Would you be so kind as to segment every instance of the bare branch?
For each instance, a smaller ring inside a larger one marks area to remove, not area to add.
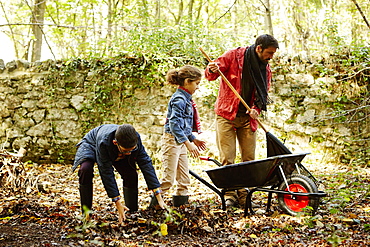
[[[370,69],[370,67],[366,67],[358,71],[352,75],[345,78],[340,79],[337,81],[341,81],[349,79],[354,77],[358,74],[365,70]]]
[[[25,26],[29,25],[34,26],[32,25],[43,26],[53,26],[67,28],[75,29],[76,28],[85,28],[87,27],[79,26],[81,27],[61,25],[53,24],[47,24],[43,23],[45,24],[35,23],[9,23],[7,24],[0,24],[0,27],[9,26],[16,26],[21,25]]]
[[[44,24],[36,23],[9,23],[7,24],[0,24],[0,27],[11,26],[19,26],[23,25],[25,26],[29,25],[46,26],[52,26],[60,28],[78,29],[84,29],[88,28],[93,29],[96,27],[90,26],[74,26],[66,25],[52,24],[42,23]],[[131,28],[127,26],[117,26],[119,27],[126,31],[130,30]]]
[[[362,17],[369,28],[370,30],[370,25],[368,21],[367,20],[367,19],[362,10],[358,4],[356,0],[352,0],[352,1],[356,6]]]
[[[18,57],[18,50],[16,44],[16,42],[14,41],[16,41],[14,32],[13,31],[12,26],[9,26],[10,31],[12,40],[13,40],[13,44],[14,46],[16,56]],[[2,2],[0,2],[1,7],[4,13],[4,16],[7,22],[9,23],[9,20],[5,10],[4,6]]]
[[[225,13],[221,16],[215,21],[212,23],[215,24],[228,13],[229,13],[233,6],[236,4],[237,0],[234,1],[234,2]]]
[[[328,120],[336,119],[342,117],[348,116],[348,115],[352,114],[352,116],[350,119],[347,119],[346,123],[362,122],[362,121],[367,119],[370,116],[366,115],[365,116],[355,120],[350,120],[353,119],[353,116],[357,114],[357,112],[361,111],[367,111],[367,109],[370,109],[370,104],[367,103],[370,102],[370,98],[369,98],[362,100],[362,105],[359,106],[348,110],[338,111],[333,111],[327,114],[323,115],[324,114],[319,115],[317,120],[310,122],[312,123],[316,123]]]

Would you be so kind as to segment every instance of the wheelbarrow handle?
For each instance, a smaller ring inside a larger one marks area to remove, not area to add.
[[[198,157],[202,160],[209,161],[210,159],[210,157],[203,156],[200,156]]]
[[[210,161],[214,162],[216,165],[221,166],[223,165],[218,161],[209,157],[203,156],[199,156],[199,157],[201,160]]]

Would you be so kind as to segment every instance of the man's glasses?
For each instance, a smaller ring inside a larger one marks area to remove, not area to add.
[[[118,144],[118,141],[117,144],[116,144],[120,153],[126,154],[130,154],[138,149],[137,145],[132,148],[128,148],[128,149],[123,147]]]

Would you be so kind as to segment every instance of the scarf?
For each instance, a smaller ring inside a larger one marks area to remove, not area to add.
[[[191,100],[193,111],[193,123],[192,130],[193,132],[197,132],[198,134],[202,133],[201,128],[199,113],[197,107],[196,103],[195,103],[192,98]],[[188,90],[183,87],[179,86],[179,89],[181,89],[185,91],[190,94],[191,94]]]
[[[252,44],[246,51],[244,56],[244,60],[242,82],[242,95],[244,100],[244,97],[250,97],[251,93],[250,90],[253,85],[256,90],[254,104],[260,109],[266,111],[267,107],[266,106],[270,103],[270,99],[268,97],[267,83],[266,68],[266,64],[261,61],[258,56],[255,50],[256,46]]]

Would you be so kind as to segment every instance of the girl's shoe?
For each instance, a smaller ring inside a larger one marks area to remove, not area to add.
[[[178,207],[182,205],[184,205],[188,203],[188,200],[189,196],[185,195],[187,196],[173,195],[172,198],[173,205],[174,207]]]

